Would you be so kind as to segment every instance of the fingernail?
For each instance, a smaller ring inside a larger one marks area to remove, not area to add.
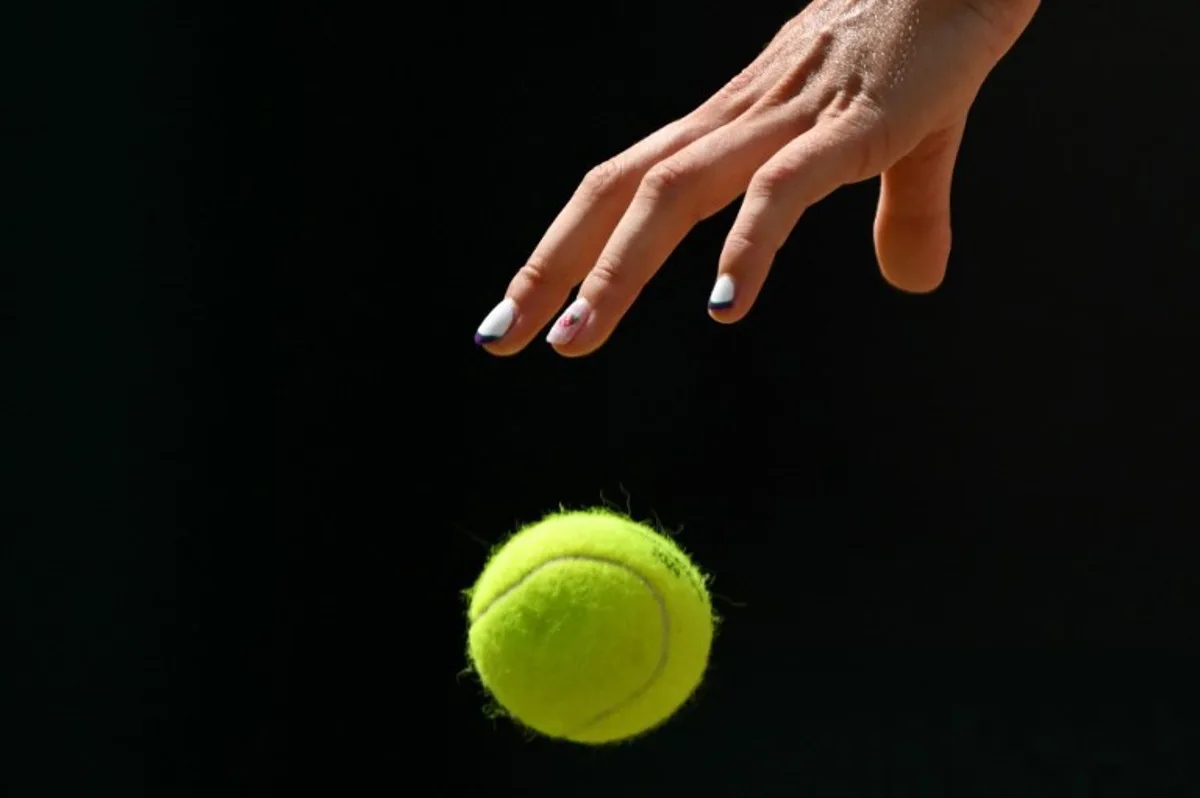
[[[592,309],[587,300],[583,298],[577,298],[556,321],[546,338],[547,342],[552,345],[564,345],[572,340],[587,321]]]
[[[731,308],[734,304],[735,290],[735,284],[733,278],[728,274],[721,274],[717,279],[710,295],[708,306],[709,310],[723,310]]]
[[[483,345],[497,341],[507,333],[515,318],[516,312],[516,302],[510,298],[505,298],[487,315],[475,333],[474,340],[477,345]]]

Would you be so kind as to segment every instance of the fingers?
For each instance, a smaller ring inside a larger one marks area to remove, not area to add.
[[[610,235],[627,208],[646,172],[653,166],[723,123],[721,115],[698,113],[672,123],[588,174],[543,237],[526,263],[511,280],[504,299],[485,319],[476,332],[475,341],[497,356],[513,354],[524,348],[562,306],[570,292],[594,265]]]
[[[846,117],[824,121],[809,129],[801,116],[752,112],[725,126],[686,119],[667,127],[588,176],[543,238],[525,267],[514,277],[506,297],[480,327],[476,339],[497,355],[522,350],[563,304],[573,287],[582,281],[577,297],[553,325],[547,339],[562,355],[580,357],[602,346],[649,280],[695,224],[725,207],[744,191],[746,198],[725,243],[709,305],[710,315],[719,322],[734,323],[747,315],[763,286],[776,255],[807,208],[840,187],[880,172],[874,152],[880,133],[867,119]],[[926,138],[912,152],[884,170],[874,238],[884,278],[900,289],[915,292],[933,291],[944,277],[950,246],[950,184],[964,126],[962,122]]]
[[[807,125],[802,116],[778,114],[750,115],[703,137],[648,171],[625,213],[582,284],[577,297],[549,333],[548,340],[562,355],[573,356],[588,354],[603,344],[646,284],[693,226],[737,199],[760,166],[797,134],[797,125]]]
[[[862,179],[870,151],[870,136],[866,127],[832,122],[820,124],[787,145],[761,167],[750,182],[741,208],[728,236],[719,260],[718,275],[709,303],[709,314],[720,323],[732,323],[741,319],[749,312],[763,285],[775,257],[805,210],[841,186]]]
[[[951,246],[950,201],[952,176],[965,125],[965,120],[949,128],[929,136],[912,152],[883,172],[874,232],[876,252],[882,274],[889,283],[902,290],[917,293],[932,291],[941,283],[944,277]]]

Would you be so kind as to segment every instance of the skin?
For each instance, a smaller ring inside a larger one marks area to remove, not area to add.
[[[984,80],[1029,24],[1039,0],[816,0],[785,25],[754,62],[701,106],[591,170],[511,282],[505,295],[517,304],[514,321],[504,337],[484,347],[495,356],[519,353],[561,312],[575,286],[591,307],[571,341],[553,346],[564,357],[591,354],[607,340],[643,288],[695,224],[744,197],[718,261],[718,274],[729,274],[736,288],[732,307],[709,311],[715,321],[732,324],[748,314],[779,251],[805,209],[844,185],[882,176],[874,233],[877,257],[883,277],[898,289],[916,293],[932,291],[943,281],[951,245],[950,198],[952,175],[968,112]]]

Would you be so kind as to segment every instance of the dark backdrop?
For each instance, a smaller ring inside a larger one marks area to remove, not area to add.
[[[4,605],[12,630],[8,762],[13,796],[381,794],[482,795],[1098,795],[1186,795],[1197,717],[1185,700],[1197,637],[1194,551],[1196,284],[1194,53],[1185,7],[1049,2],[979,96],[954,185],[955,247],[945,287],[927,298],[899,295],[878,277],[870,242],[876,183],[845,188],[804,216],[747,321],[721,328],[702,309],[732,210],[704,223],[671,259],[604,350],[584,360],[561,360],[539,342],[517,358],[493,359],[472,347],[471,334],[586,169],[700,102],[752,58],[798,5],[644,2],[572,7],[271,8],[218,2],[196,10],[108,7],[57,18],[44,7],[14,14],[5,51],[17,103],[1,124],[11,161],[3,345],[9,370]],[[712,574],[724,622],[702,692],[669,726],[632,745],[596,751],[535,740],[484,716],[478,686],[465,677],[463,601],[491,543],[548,510],[606,502],[662,522]]]

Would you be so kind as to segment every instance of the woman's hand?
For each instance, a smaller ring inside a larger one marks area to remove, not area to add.
[[[884,278],[903,291],[932,291],[943,279],[950,248],[949,196],[953,169],[968,110],[985,78],[1024,30],[1039,0],[816,0],[782,29],[757,60],[703,105],[591,171],[510,284],[505,298],[482,323],[475,339],[497,356],[518,353],[552,318],[578,284],[578,296],[554,324],[547,339],[563,356],[587,355],[603,344],[645,285],[693,226],[745,195],[720,257],[708,311],[717,322],[734,322],[746,315],[763,285],[774,258],[805,209],[839,187],[883,174],[874,234],[877,255]]]

